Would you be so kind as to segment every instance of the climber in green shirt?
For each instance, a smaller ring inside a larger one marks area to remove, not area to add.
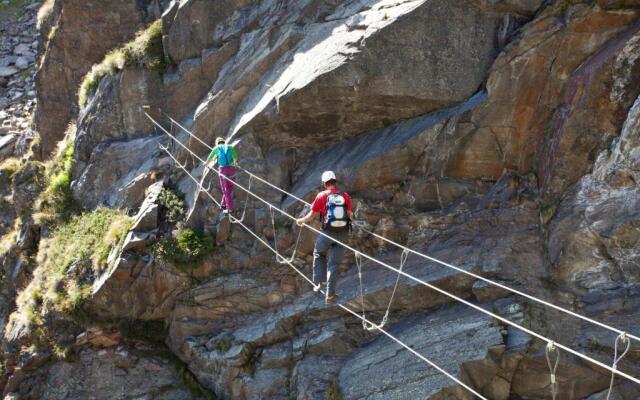
[[[225,213],[234,211],[233,194],[233,189],[234,183],[233,178],[237,164],[238,157],[233,145],[227,145],[225,139],[219,136],[216,140],[216,145],[211,152],[208,158],[207,167],[213,169],[217,161],[217,163],[219,168],[220,184],[223,197],[221,201],[222,207]]]

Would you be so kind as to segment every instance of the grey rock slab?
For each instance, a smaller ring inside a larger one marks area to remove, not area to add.
[[[15,63],[18,58],[17,56],[9,55],[8,56],[4,56],[0,58],[0,67],[6,67],[11,65]]]
[[[30,64],[26,57],[22,56],[16,60],[15,65],[17,68],[22,70],[27,69],[30,65]]]
[[[479,92],[468,100],[456,106],[436,112],[427,114],[395,124],[385,128],[372,131],[354,138],[329,147],[311,160],[310,166],[290,191],[297,196],[302,198],[317,188],[319,178],[322,172],[329,169],[334,171],[338,174],[340,182],[348,188],[357,185],[360,170],[368,162],[380,157],[388,157],[387,153],[405,144],[412,139],[447,119],[471,110],[486,99],[486,92]],[[288,198],[283,204],[284,208],[290,206],[295,200]],[[370,177],[367,181],[371,181]]]
[[[371,343],[362,347],[348,358],[340,372],[339,383],[345,398],[354,399],[378,399],[392,400],[428,398],[453,384],[451,380],[385,336],[380,336]],[[495,326],[492,318],[461,305],[454,305],[428,315],[410,317],[394,325],[390,333],[453,375],[458,375],[462,364],[467,361],[484,359],[489,348],[502,345],[502,338],[499,327]]]
[[[0,77],[9,77],[15,75],[19,71],[17,68],[9,66],[3,66],[5,67],[0,67]]]
[[[126,237],[122,248],[122,252],[131,251],[139,251],[143,250],[156,240],[157,234],[154,232],[132,232],[134,231],[128,233]]]
[[[24,43],[22,43],[20,44],[14,48],[14,54],[19,55],[32,54],[31,51],[31,49],[29,45]]]
[[[157,201],[163,187],[163,182],[159,181],[148,187],[147,192],[147,196],[143,202],[138,213],[135,218],[131,230],[136,231],[145,231],[157,228],[158,224],[158,206]]]
[[[17,134],[8,134],[8,135],[0,137],[0,160],[9,157],[13,154],[14,150],[15,142],[17,138]]]

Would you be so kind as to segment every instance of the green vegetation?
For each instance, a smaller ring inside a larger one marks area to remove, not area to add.
[[[181,270],[186,271],[198,267],[201,262],[207,255],[211,254],[214,248],[212,241],[201,233],[188,228],[177,231],[177,235],[164,238],[154,245],[153,251],[158,259],[171,263]]]
[[[161,210],[169,222],[174,223],[181,221],[184,216],[186,209],[184,201],[184,195],[179,192],[175,192],[167,188],[163,188],[158,198],[158,203],[161,207]]]
[[[219,352],[224,353],[225,353],[230,350],[231,346],[232,348],[232,343],[230,339],[226,337],[223,338],[218,340],[217,340],[214,345],[214,349]]]
[[[45,188],[40,194],[36,202],[36,214],[33,218],[40,223],[49,223],[67,220],[75,210],[75,204],[71,190],[73,153],[74,149],[72,139],[62,143],[62,144],[56,156],[51,160],[45,164],[45,171],[47,183]]]
[[[121,244],[131,225],[131,220],[123,211],[108,209],[99,209],[76,217],[58,227],[49,239],[42,239],[37,259],[38,267],[30,284],[19,295],[17,301],[18,311],[11,318],[21,317],[28,325],[44,323],[43,317],[52,310],[68,314],[79,308],[91,291],[91,278],[105,266],[108,255],[112,248]]]
[[[341,400],[343,399],[341,391],[339,386],[336,381],[332,381],[329,385],[327,390],[325,393],[325,400]]]
[[[4,160],[0,165],[0,173],[8,175],[10,177],[14,176],[18,171],[21,167],[21,164],[19,160],[15,158],[11,158]]]
[[[33,0],[8,0],[8,2],[4,1],[0,1],[0,23],[9,20],[14,20],[24,15],[25,11],[25,7],[31,4]]]
[[[14,229],[9,232],[0,238],[0,256],[2,256],[6,253],[10,251],[11,248],[15,242],[15,239],[17,235],[17,230]]]
[[[162,43],[162,22],[160,18],[146,29],[141,31],[136,35],[135,39],[120,48],[113,50],[107,54],[102,62],[94,66],[90,72],[86,75],[80,87],[78,98],[80,106],[85,107],[88,98],[97,88],[101,80],[107,75],[114,74],[128,66],[137,65],[160,73],[164,73],[170,63],[166,60]]]
[[[554,5],[555,7],[556,12],[563,14],[566,12],[569,7],[577,4],[588,3],[593,3],[593,0],[558,0],[556,4]]]

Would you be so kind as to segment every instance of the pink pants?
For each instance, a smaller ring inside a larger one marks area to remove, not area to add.
[[[222,198],[221,203],[223,207],[230,211],[234,211],[233,193],[233,189],[234,183],[232,178],[235,173],[235,168],[230,166],[224,166],[219,168],[220,175],[220,185],[222,193]],[[228,177],[230,179],[225,179],[224,177]]]

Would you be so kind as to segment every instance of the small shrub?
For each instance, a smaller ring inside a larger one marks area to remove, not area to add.
[[[217,340],[214,345],[214,349],[219,352],[224,353],[225,353],[230,350],[231,346],[232,348],[232,343],[230,339],[228,338],[223,338],[218,340]]]
[[[336,381],[332,381],[329,385],[326,392],[325,393],[325,400],[341,400],[343,399],[341,391],[339,386]]]
[[[163,188],[158,198],[158,203],[162,208],[162,210],[167,220],[172,223],[177,223],[183,219],[186,209],[185,204],[183,199],[184,195],[178,192],[177,193],[169,189]]]
[[[154,245],[153,251],[157,258],[173,264],[178,268],[184,271],[195,268],[199,265],[202,260],[213,251],[213,244],[211,240],[200,233],[188,228],[179,231],[175,237],[170,237],[164,238]]]
[[[170,63],[165,58],[162,40],[162,22],[159,18],[146,29],[137,33],[135,39],[120,48],[113,50],[107,54],[102,62],[93,66],[91,70],[85,77],[80,87],[78,95],[78,100],[81,107],[85,106],[89,96],[96,90],[101,80],[108,75],[114,74],[121,70],[126,66],[137,65],[161,73],[165,72]]]

